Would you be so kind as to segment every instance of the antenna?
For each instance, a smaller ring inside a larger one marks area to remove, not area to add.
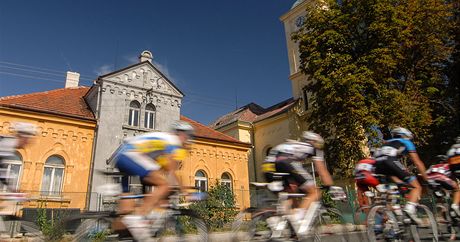
[[[235,87],[235,110],[239,109],[238,108],[238,100],[237,87]]]
[[[118,60],[118,54],[119,46],[119,42],[118,37],[116,41],[115,54],[114,69],[115,70],[117,70]]]

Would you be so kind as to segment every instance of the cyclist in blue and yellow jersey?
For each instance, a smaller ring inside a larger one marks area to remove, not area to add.
[[[175,172],[180,161],[184,160],[192,139],[194,130],[192,126],[188,123],[183,121],[177,121],[172,125],[170,133],[164,132],[153,132],[142,135],[129,138],[121,145],[114,157],[115,166],[122,172],[130,176],[139,176],[143,185],[154,186],[154,188],[150,194],[144,198],[141,206],[134,211],[134,214],[127,215],[122,218],[123,222],[137,240],[143,240],[149,237],[148,220],[144,217],[158,205],[161,200],[167,197],[170,185],[180,185]],[[128,177],[124,177],[122,181],[123,185],[123,192],[128,192]]]
[[[408,172],[407,168],[401,163],[400,159],[405,156],[408,156],[413,163],[417,168],[424,180],[427,180],[426,169],[424,164],[417,154],[415,146],[412,142],[413,134],[405,128],[399,127],[390,130],[393,138],[385,141],[381,148],[376,151],[375,155],[376,165],[375,173],[390,176],[395,176],[404,182],[412,186],[413,188],[409,194],[408,203],[404,206],[404,211],[415,223],[420,223],[420,221],[416,215],[416,208],[422,192],[422,188],[416,177]]]

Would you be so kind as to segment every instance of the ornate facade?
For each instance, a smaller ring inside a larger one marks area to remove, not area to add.
[[[77,88],[59,89],[48,92],[36,93],[0,98],[0,135],[11,135],[11,127],[16,122],[26,122],[35,124],[38,128],[38,134],[28,146],[18,151],[15,157],[7,161],[9,174],[18,177],[12,180],[12,186],[20,191],[28,193],[33,200],[24,205],[28,207],[69,208],[77,208],[84,209],[86,205],[89,175],[91,166],[91,158],[96,122],[88,109],[81,105],[82,98],[89,88]]]

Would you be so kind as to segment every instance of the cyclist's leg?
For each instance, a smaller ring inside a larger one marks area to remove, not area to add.
[[[300,184],[298,189],[302,192],[306,194],[299,205],[298,217],[302,217],[304,213],[308,210],[312,203],[319,201],[321,195],[320,191],[316,187],[312,176],[303,168],[301,163],[289,161],[277,161],[276,166],[277,171],[282,172],[289,173],[291,178],[293,179],[296,184]]]
[[[155,187],[149,196],[144,198],[144,202],[140,208],[140,213],[143,215],[147,215],[154,207],[158,206],[159,202],[167,196],[169,192],[169,187],[167,179],[163,175],[159,170],[152,170],[147,175],[142,178],[143,183],[147,185],[151,185]]]
[[[452,202],[452,206],[451,204],[452,209],[454,209],[457,214],[460,215],[460,207],[459,209],[460,201],[460,191],[459,187],[457,183],[455,183],[455,187],[453,187]],[[449,164],[449,167],[455,179],[454,180],[460,179],[460,164]]]
[[[144,198],[144,203],[137,209],[136,213],[140,215],[145,215],[157,204],[159,200],[167,194],[168,187],[166,179],[159,173],[160,166],[154,162],[154,160],[143,154],[136,152],[126,152],[118,156],[116,164],[117,168],[128,175],[133,176],[139,176],[142,182],[146,185],[156,186],[150,195]],[[128,188],[124,185],[124,191]]]

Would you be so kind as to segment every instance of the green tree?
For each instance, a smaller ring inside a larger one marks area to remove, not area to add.
[[[205,200],[198,203],[192,205],[191,209],[195,210],[204,220],[207,224],[211,230],[217,230],[222,229],[231,222],[238,213],[236,206],[235,196],[228,186],[222,185],[218,180],[215,185],[210,188],[208,192],[208,198]]]
[[[360,0],[330,1],[318,0],[311,3],[307,10],[307,20],[299,31],[292,37],[299,44],[301,69],[311,80],[307,86],[308,90],[314,94],[312,98],[312,107],[307,118],[312,128],[327,138],[327,160],[336,173],[349,176],[356,161],[364,156],[362,148],[367,139],[376,139],[378,129],[385,134],[392,126],[405,126],[416,134],[416,143],[425,144],[430,137],[430,129],[435,117],[433,103],[440,99],[441,92],[447,90],[446,70],[453,52],[452,18],[454,9],[452,4],[437,0],[413,1],[385,0]]]

